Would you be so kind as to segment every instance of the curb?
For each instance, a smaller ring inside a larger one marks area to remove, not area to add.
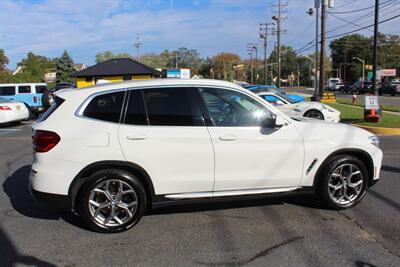
[[[377,127],[367,126],[355,124],[353,125],[362,128],[371,132],[372,133],[382,135],[399,135],[400,137],[400,128],[389,128]]]

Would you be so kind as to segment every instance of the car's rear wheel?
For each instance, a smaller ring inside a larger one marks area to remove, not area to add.
[[[311,110],[307,111],[304,115],[304,117],[312,118],[322,120],[324,120],[324,116],[323,115],[320,111],[316,110]]]
[[[368,173],[364,164],[364,163],[357,158],[349,155],[340,155],[332,158],[323,170],[318,189],[318,191],[324,204],[330,208],[335,209],[344,209],[352,207],[358,204],[364,196],[368,187]]]
[[[145,211],[146,207],[146,195],[145,190],[139,179],[126,171],[118,170],[104,170],[96,173],[91,176],[88,181],[83,187],[80,193],[79,202],[79,213],[90,227],[97,231],[109,233],[122,232],[132,227],[139,222]]]

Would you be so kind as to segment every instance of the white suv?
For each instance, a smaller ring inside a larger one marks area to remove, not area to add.
[[[256,95],[232,83],[210,80],[178,80],[156,79],[147,81],[138,81],[108,84],[77,90],[67,90],[57,93],[54,104],[33,127],[33,146],[35,151],[30,180],[32,193],[37,199],[67,207],[79,213],[89,225],[99,232],[116,232],[126,230],[138,222],[147,208],[188,199],[200,199],[272,193],[296,192],[306,190],[316,192],[328,207],[336,209],[348,208],[357,204],[379,177],[382,157],[378,138],[365,130],[343,124],[334,124],[312,119],[291,119]]]

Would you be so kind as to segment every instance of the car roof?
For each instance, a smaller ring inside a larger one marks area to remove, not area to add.
[[[230,82],[218,80],[208,79],[180,79],[162,78],[157,79],[137,80],[118,82],[106,83],[88,87],[81,88],[77,88],[65,89],[56,94],[62,97],[61,94],[65,96],[69,94],[79,94],[90,95],[94,93],[105,92],[114,90],[125,89],[133,89],[137,88],[150,87],[155,86],[153,87],[184,86],[206,86],[227,87],[234,88],[243,91],[249,91],[236,84]]]

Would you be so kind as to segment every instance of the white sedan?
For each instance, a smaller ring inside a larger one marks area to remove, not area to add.
[[[272,104],[287,115],[291,117],[306,117],[318,119],[327,121],[332,122],[340,122],[340,111],[337,110],[331,107],[318,102],[295,102],[289,98],[284,95],[277,93],[265,92],[261,92],[257,94],[265,100]]]
[[[8,123],[13,122],[19,122],[25,120],[29,118],[29,111],[25,105],[24,103],[18,102],[17,102],[0,97],[0,124]]]

